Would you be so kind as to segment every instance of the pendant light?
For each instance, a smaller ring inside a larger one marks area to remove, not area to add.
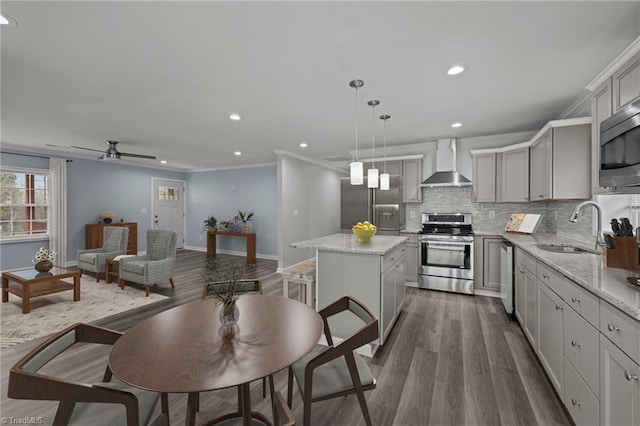
[[[368,188],[378,188],[379,184],[379,172],[377,168],[375,168],[375,107],[380,104],[380,100],[371,100],[367,103],[372,107],[372,160],[372,168],[368,169],[368,179],[367,184]]]
[[[379,118],[384,121],[383,134],[383,143],[384,148],[383,155],[384,155],[383,160],[383,172],[380,176],[380,190],[389,190],[390,184],[390,176],[386,170],[386,121],[392,117],[389,115],[381,115]]]
[[[350,163],[350,181],[351,185],[362,185],[364,180],[363,177],[363,163],[359,161],[358,156],[358,89],[364,85],[364,80],[352,80],[349,84],[350,87],[354,88],[356,93],[355,100],[356,101],[355,106],[355,123],[356,121],[355,130],[355,140],[356,144],[355,155],[355,161]]]

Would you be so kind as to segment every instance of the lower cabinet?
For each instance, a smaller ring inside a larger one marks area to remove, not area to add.
[[[535,275],[530,271],[524,267],[525,285],[525,322],[524,331],[531,344],[535,348],[537,348],[538,326],[538,314],[537,310],[538,298],[538,287]]]
[[[599,410],[599,400],[591,391],[568,359],[565,357],[565,366],[564,370],[565,386],[564,399],[565,405],[573,420],[576,425],[595,426],[599,424],[600,417]]]
[[[503,237],[489,236],[474,236],[474,256],[473,263],[474,275],[474,288],[496,292],[500,292],[500,275],[501,271],[500,258],[500,251],[503,241]]]
[[[563,332],[564,316],[564,304],[560,297],[551,290],[542,282],[538,281],[537,289],[538,291],[538,337],[537,354],[553,385],[560,396],[564,396],[564,336]]]
[[[601,353],[600,378],[600,425],[636,425],[640,423],[640,367],[607,338],[601,335],[600,340]]]
[[[405,258],[405,278],[407,282],[418,283],[418,234],[414,233],[405,233],[401,232],[400,234],[403,236],[407,236],[409,239],[405,246],[406,251]]]
[[[393,263],[393,264],[386,268],[382,275],[382,299],[381,303],[382,309],[382,336],[384,342],[390,332],[400,312],[405,296],[405,248],[403,247],[401,252]]]

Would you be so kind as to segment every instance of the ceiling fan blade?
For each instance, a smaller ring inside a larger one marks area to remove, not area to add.
[[[156,159],[156,156],[144,155],[129,153],[119,152],[119,155],[122,156],[138,158],[151,159]]]
[[[104,153],[104,150],[100,150],[88,148],[77,146],[70,146],[73,148],[81,149]]]

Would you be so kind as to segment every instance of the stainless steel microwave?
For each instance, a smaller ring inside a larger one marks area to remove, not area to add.
[[[602,187],[627,187],[640,186],[640,99],[628,105],[609,118],[603,121],[600,126],[600,159],[599,182]]]

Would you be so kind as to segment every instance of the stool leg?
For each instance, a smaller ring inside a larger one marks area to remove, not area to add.
[[[283,278],[283,296],[286,298],[290,297],[289,296],[288,287],[289,283],[287,278]]]
[[[305,299],[306,304],[312,307],[313,307],[313,302],[312,287],[312,283],[310,282],[306,283],[305,282],[306,290],[306,301]]]

